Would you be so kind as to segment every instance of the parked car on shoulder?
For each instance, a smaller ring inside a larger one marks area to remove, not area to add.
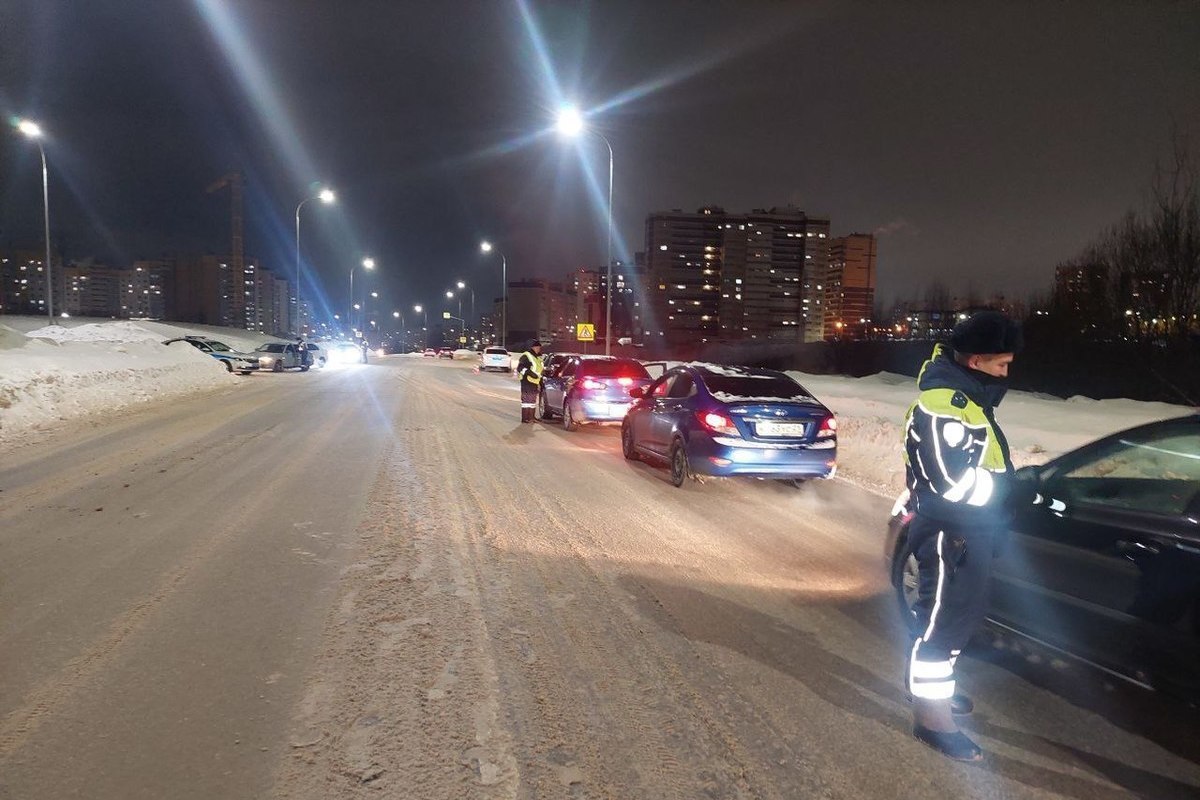
[[[189,335],[167,340],[162,343],[168,345],[178,342],[185,342],[202,351],[207,353],[221,362],[229,372],[237,372],[246,375],[261,368],[257,355],[235,351],[223,342],[205,337]]]
[[[988,623],[1133,683],[1163,691],[1194,704],[1200,702],[1200,522],[1200,414],[1143,425],[1114,434],[1061,455],[1043,465],[1018,469],[1016,479],[1030,482],[1044,501],[1015,511],[1008,532],[985,557],[993,560],[987,611]],[[917,621],[912,609],[918,597],[917,565],[907,538],[912,518],[907,493],[898,500],[888,525],[884,554],[902,615],[913,629]]]
[[[837,428],[835,415],[789,375],[771,370],[697,363],[672,368],[646,389],[638,387],[629,392],[637,400],[622,423],[622,450],[627,459],[665,460],[669,466],[672,485],[681,486],[688,476],[751,477],[797,481],[813,478],[831,478],[836,471]]]
[[[511,357],[509,351],[502,347],[492,346],[484,349],[481,353],[481,371],[489,371],[493,370],[505,372],[511,371]]]
[[[422,353],[423,357],[437,357],[437,350],[430,348],[426,348]]]
[[[300,345],[292,342],[267,342],[255,349],[254,353],[257,357],[261,369],[268,369],[278,373],[286,369],[296,368],[306,372],[310,367],[303,363],[301,358]]]
[[[572,355],[560,360],[551,359],[552,370],[544,370],[538,402],[539,417],[547,420],[559,416],[565,430],[574,431],[582,424],[620,422],[633,403],[630,393],[631,389],[647,387],[653,381],[641,363],[633,359],[601,356]]]
[[[437,358],[442,359],[454,359],[454,350],[450,348],[441,348],[437,350]]]

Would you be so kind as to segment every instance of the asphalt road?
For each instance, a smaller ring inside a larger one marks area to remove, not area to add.
[[[664,469],[622,459],[616,430],[520,425],[515,384],[507,376],[473,373],[469,364],[389,356],[365,366],[250,377],[232,389],[78,425],[0,458],[0,798],[515,797],[695,798],[1200,797],[1198,713],[1000,638],[984,636],[962,661],[962,683],[979,707],[965,725],[988,753],[978,766],[951,763],[914,741],[899,680],[906,646],[881,568],[880,541],[890,502],[840,480],[795,489],[770,482],[717,481],[671,488]]]

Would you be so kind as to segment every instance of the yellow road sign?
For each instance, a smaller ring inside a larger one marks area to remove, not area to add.
[[[577,340],[583,342],[590,342],[595,340],[595,325],[590,323],[577,323]]]

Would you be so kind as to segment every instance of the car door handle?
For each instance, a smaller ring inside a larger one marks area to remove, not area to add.
[[[1117,540],[1116,545],[1119,552],[1131,555],[1156,555],[1160,553],[1160,549],[1155,545],[1137,541]]]

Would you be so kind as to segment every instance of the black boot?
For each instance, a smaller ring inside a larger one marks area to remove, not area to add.
[[[945,732],[932,730],[915,724],[912,733],[915,738],[933,749],[954,760],[968,762],[980,761],[983,757],[981,749],[968,737],[960,731]]]
[[[982,760],[982,751],[974,742],[959,730],[951,717],[950,700],[916,700],[914,704],[914,723],[912,731],[914,738],[950,758],[955,760],[969,762]]]

